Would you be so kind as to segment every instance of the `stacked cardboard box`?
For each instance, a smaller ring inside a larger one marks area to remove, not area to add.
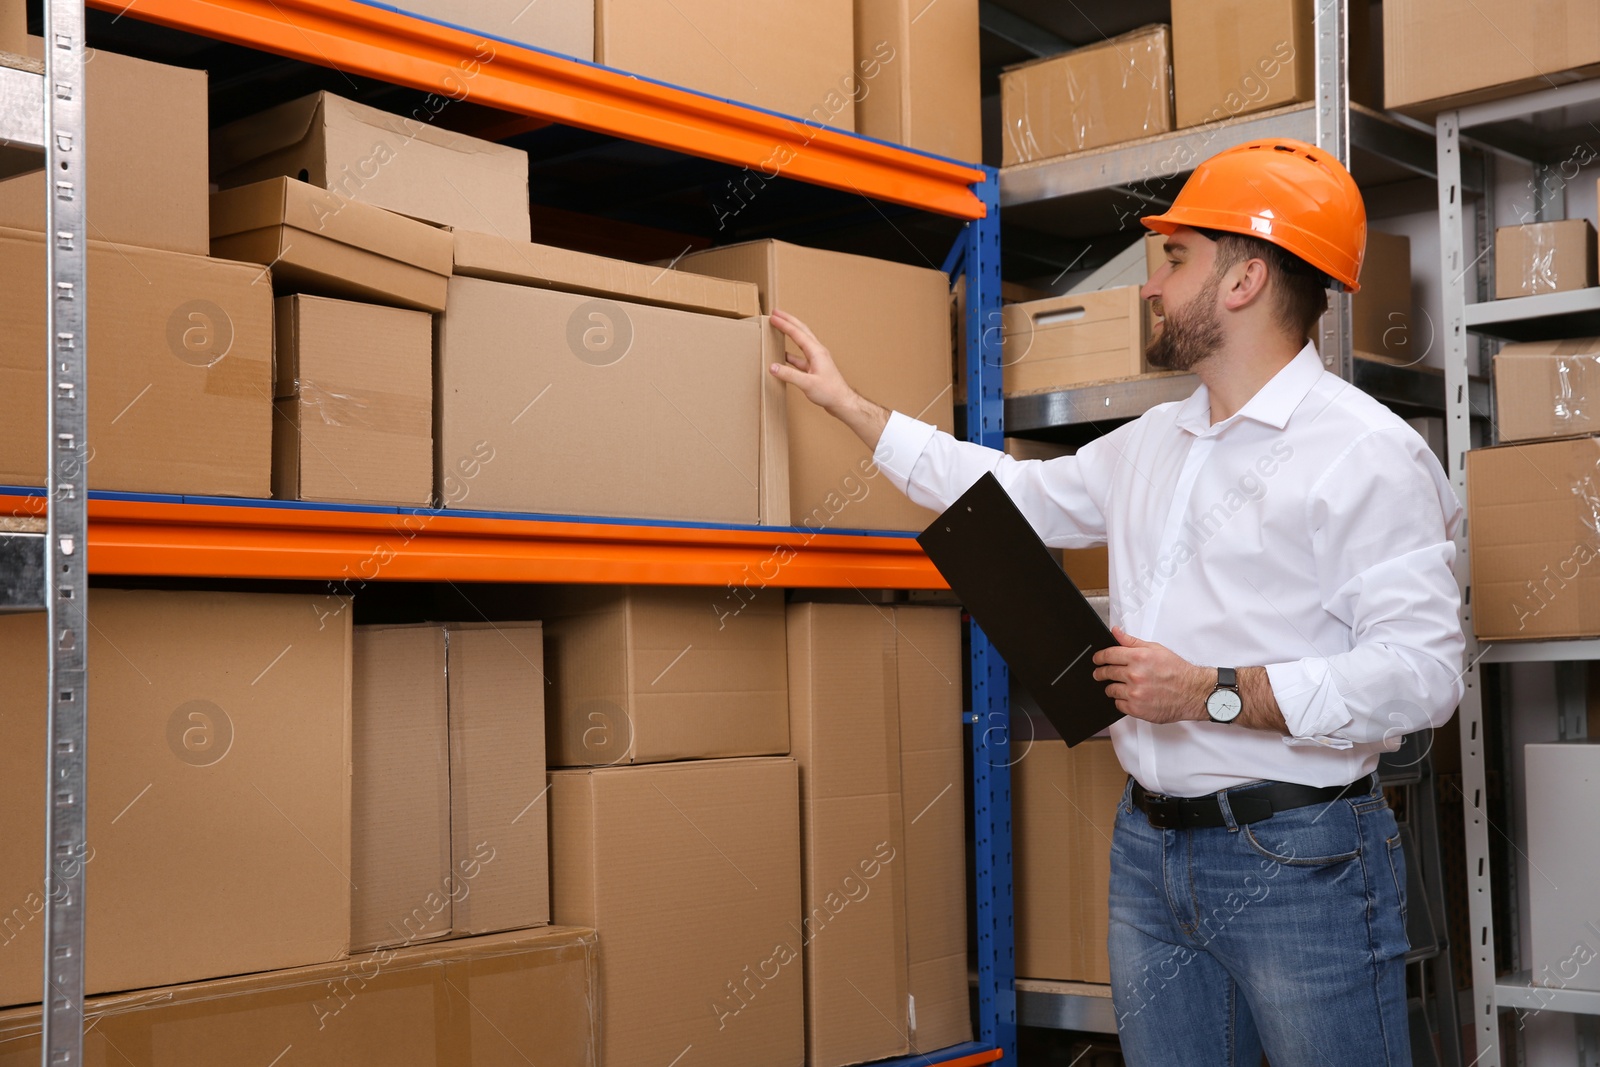
[[[807,1051],[808,1067],[831,1067],[943,1047],[970,1037],[965,992],[963,773],[957,723],[961,701],[959,615],[953,608],[881,608],[870,604],[803,603],[789,606],[790,698],[794,755],[800,765]]]
[[[324,963],[346,957],[350,947],[351,795],[350,631],[348,611],[317,613],[326,598],[264,594],[95,590],[88,597],[89,692],[108,713],[91,719],[89,741],[88,852],[58,860],[66,874],[81,866],[87,882],[87,993],[97,994]],[[36,1002],[42,989],[44,812],[38,801],[45,791],[46,632],[38,615],[0,617],[0,659],[12,697],[0,711],[6,738],[0,788],[11,823],[0,845],[0,897],[9,903],[0,955],[0,1005]]]
[[[863,134],[958,160],[978,162],[982,155],[978,0],[942,0],[937,6],[905,0],[855,0],[855,44],[860,91],[856,98],[856,130]]]
[[[1495,255],[1495,295],[1497,299],[1535,295],[1594,287],[1597,283],[1596,231],[1588,221],[1580,218],[1498,228],[1496,232]]]
[[[1048,392],[1079,384],[1134,377],[1146,371],[1145,307],[1137,285],[1005,305],[1002,311],[1002,387],[1006,395]]]
[[[594,0],[546,0],[540,3],[530,3],[525,0],[401,0],[392,7],[485,36],[478,41],[477,54],[482,62],[492,62],[499,49],[499,40],[509,41],[590,61],[594,60]]]

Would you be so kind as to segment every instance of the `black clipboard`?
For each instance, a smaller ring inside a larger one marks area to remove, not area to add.
[[[1059,565],[993,474],[987,472],[917,538],[920,544],[1023,687],[1032,695],[1040,710],[1070,747],[1087,739],[1123,717],[1094,676],[1093,653],[1118,644],[1101,617]]]

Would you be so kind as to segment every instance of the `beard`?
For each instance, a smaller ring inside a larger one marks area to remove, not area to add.
[[[1223,343],[1223,329],[1215,307],[1221,279],[1214,273],[1201,291],[1180,310],[1169,310],[1163,317],[1161,329],[1146,348],[1146,359],[1150,365],[1159,369],[1186,372],[1216,352]]]

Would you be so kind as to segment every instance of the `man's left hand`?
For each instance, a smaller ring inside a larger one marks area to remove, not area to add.
[[[1119,710],[1130,716],[1154,723],[1206,720],[1205,701],[1216,685],[1216,671],[1191,664],[1163,645],[1134,638],[1118,627],[1112,630],[1120,645],[1100,650],[1092,659],[1097,666],[1093,676],[1097,681],[1106,682],[1106,691]]]

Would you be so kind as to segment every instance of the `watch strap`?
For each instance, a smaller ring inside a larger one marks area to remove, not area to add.
[[[1237,689],[1237,672],[1235,668],[1219,667],[1217,670],[1217,687],[1222,688]]]

